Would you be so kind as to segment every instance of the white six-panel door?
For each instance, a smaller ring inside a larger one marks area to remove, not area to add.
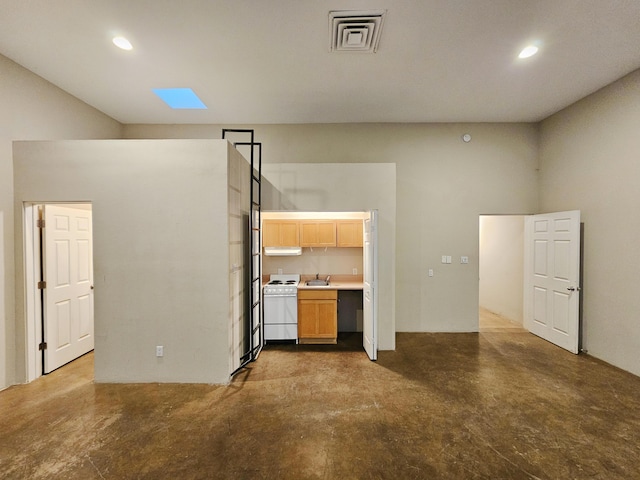
[[[94,349],[94,327],[92,287],[93,283],[92,244],[92,211],[57,205],[45,205],[44,210],[45,226],[43,230],[43,255],[44,277],[46,284],[44,291],[44,340],[47,345],[44,358],[44,373],[47,373]]]
[[[371,360],[376,360],[378,347],[377,341],[378,335],[377,328],[378,330],[378,300],[377,283],[378,271],[377,248],[377,216],[378,212],[375,210],[368,213],[364,221],[363,256],[363,346],[367,354]]]
[[[530,216],[525,219],[525,279],[524,302],[524,325],[531,332],[573,353],[578,353],[579,341],[580,255],[580,211],[569,211]]]

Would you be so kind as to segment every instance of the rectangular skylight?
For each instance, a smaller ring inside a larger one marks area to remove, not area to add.
[[[207,109],[207,107],[190,88],[159,88],[152,91],[173,109]]]

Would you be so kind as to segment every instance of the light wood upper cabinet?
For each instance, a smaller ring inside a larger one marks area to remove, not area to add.
[[[336,222],[332,220],[300,220],[300,247],[336,247]]]
[[[300,220],[267,219],[263,220],[263,247],[289,247],[293,246],[308,247],[363,247],[363,225],[362,220],[332,220],[326,219],[318,220],[314,219]]]
[[[263,220],[263,247],[281,247],[300,246],[299,227],[299,222],[296,220]]]
[[[362,220],[339,220],[336,222],[337,230],[337,247],[363,247],[363,224]]]

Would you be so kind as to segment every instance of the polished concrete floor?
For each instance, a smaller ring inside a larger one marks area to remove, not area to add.
[[[139,384],[131,385],[94,384],[92,353],[28,385],[14,386],[0,393],[0,479],[506,479],[640,479],[640,379],[582,354],[577,357],[521,330],[463,334],[398,334],[396,352],[380,352],[378,362],[370,362],[361,350],[358,336],[342,336],[337,346],[272,345],[228,386]]]

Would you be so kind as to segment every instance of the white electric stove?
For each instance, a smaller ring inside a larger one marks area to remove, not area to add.
[[[300,274],[274,274],[270,276],[270,281],[263,287],[263,297],[264,313],[263,317],[264,325],[264,337],[266,341],[273,340],[293,340],[298,341],[297,320],[297,289],[300,278]]]

